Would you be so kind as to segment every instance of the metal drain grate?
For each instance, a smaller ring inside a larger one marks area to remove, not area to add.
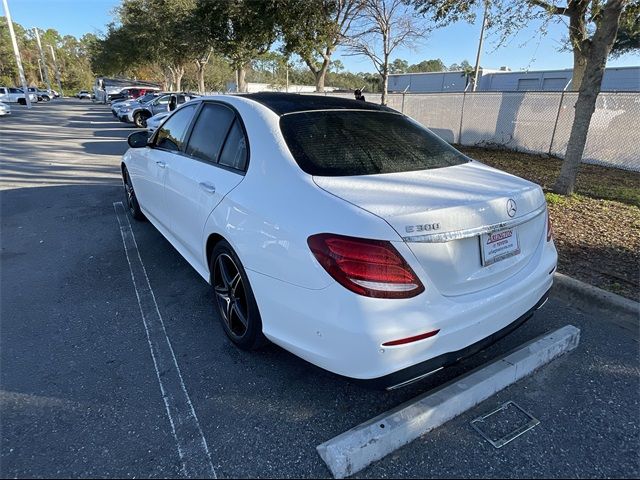
[[[508,401],[494,410],[471,421],[471,426],[484,438],[492,445],[496,448],[500,448],[533,428],[541,422],[512,401]]]

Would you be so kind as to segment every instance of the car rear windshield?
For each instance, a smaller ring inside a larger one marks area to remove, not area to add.
[[[293,156],[302,170],[311,175],[322,176],[349,176],[394,173],[439,168],[457,165],[468,162],[467,158],[433,133],[406,117],[395,113],[368,111],[341,111],[327,110],[289,114],[281,117],[280,124],[284,138]]]

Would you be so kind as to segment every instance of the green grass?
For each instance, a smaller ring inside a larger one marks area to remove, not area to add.
[[[570,199],[568,197],[551,192],[546,192],[548,193],[545,193],[546,200],[548,205],[563,205],[567,203]]]
[[[560,172],[562,160],[555,158],[510,151],[458,146],[465,154],[482,162],[539,184],[546,192],[551,192],[554,184]],[[575,193],[592,198],[616,201],[630,205],[640,207],[640,173],[588,164],[582,164],[578,175]],[[551,202],[560,200],[555,197],[551,197]]]

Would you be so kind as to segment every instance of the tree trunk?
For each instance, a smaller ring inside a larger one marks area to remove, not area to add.
[[[172,74],[169,68],[164,68],[162,69],[163,73],[163,91],[171,91],[173,85],[172,84]]]
[[[330,63],[331,56],[330,52],[329,54],[324,56],[323,62],[319,70],[313,72],[315,77],[316,85],[316,92],[324,92],[326,74],[328,70]]]
[[[609,0],[603,10],[594,35],[587,48],[583,48],[582,53],[586,54],[587,60],[583,79],[581,83],[578,97],[575,107],[575,115],[565,157],[560,174],[554,186],[554,192],[568,196],[573,193],[586,142],[592,115],[595,109],[596,100],[600,90],[607,58],[616,37],[620,16],[626,0]]]
[[[177,69],[176,67],[175,80],[175,85],[176,91],[181,91],[182,89],[181,83],[184,75],[184,68],[182,67],[178,67]]]
[[[381,101],[381,105],[386,105],[387,103],[388,89],[388,71],[385,70],[382,75],[382,81],[383,85],[382,92]]]
[[[196,61],[197,71],[198,91],[201,95],[205,93],[205,84],[204,79],[206,63],[200,61]]]
[[[207,65],[210,59],[213,50],[214,49],[210,48],[205,58],[195,60],[196,65],[197,69],[197,77],[199,93],[204,95],[205,91],[205,85],[204,78],[206,65]]]
[[[579,91],[583,79],[585,75],[587,64],[587,56],[584,52],[580,50],[574,49],[573,54],[574,59],[573,66],[573,70],[571,83],[569,87],[569,91]]]
[[[384,62],[382,65],[381,73],[382,79],[382,88],[381,105],[387,105],[388,87],[389,65],[389,57],[386,53],[384,56]]]
[[[171,74],[171,90],[181,91],[181,85],[182,79],[184,75],[185,70],[183,66],[177,66],[173,67],[169,67]]]
[[[569,21],[569,37],[573,52],[573,70],[572,79],[568,89],[571,91],[579,91],[585,73],[590,44],[586,18],[589,6],[590,0],[572,0],[571,7],[568,11]]]
[[[246,74],[246,68],[244,64],[242,64],[237,67],[236,71],[237,79],[237,91],[240,93],[247,93]]]
[[[314,72],[316,88],[316,92],[324,92],[325,82],[325,78],[328,64],[323,64],[322,68],[321,69]]]

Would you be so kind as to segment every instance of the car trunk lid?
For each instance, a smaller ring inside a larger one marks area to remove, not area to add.
[[[422,266],[429,279],[443,295],[452,296],[472,293],[497,284],[516,274],[530,261],[545,232],[545,197],[538,185],[474,161],[462,165],[429,170],[375,175],[331,177],[314,177],[315,183],[325,190],[386,220],[405,241]]]

